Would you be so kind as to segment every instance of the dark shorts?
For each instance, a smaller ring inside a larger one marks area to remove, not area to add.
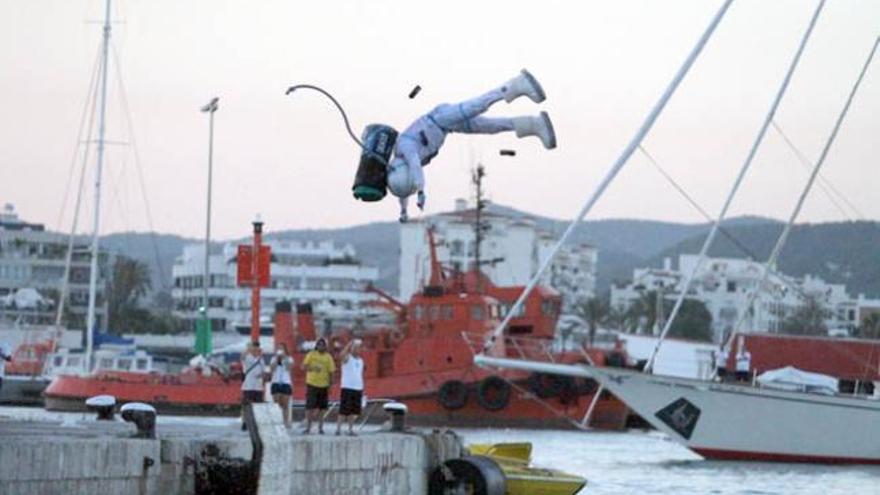
[[[241,401],[242,405],[252,403],[262,403],[264,398],[264,391],[248,390],[242,390],[242,397]]]
[[[339,414],[344,416],[355,415],[360,415],[361,413],[362,400],[363,392],[360,390],[342,388],[340,394]]]
[[[316,409],[325,410],[328,408],[328,388],[316,387],[307,384],[306,397],[306,410],[312,410]]]
[[[292,388],[290,384],[272,383],[270,390],[272,395],[280,394],[283,395],[292,395]]]

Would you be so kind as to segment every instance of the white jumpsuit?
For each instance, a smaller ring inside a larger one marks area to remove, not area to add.
[[[395,156],[403,159],[414,180],[416,190],[420,191],[424,190],[424,176],[422,167],[428,164],[439,151],[448,133],[491,134],[514,130],[512,118],[493,118],[480,116],[493,104],[503,99],[505,95],[498,88],[478,97],[456,104],[442,104],[436,107],[432,111],[418,119],[403,131],[397,141],[394,152]],[[405,211],[406,198],[400,198],[401,206]]]

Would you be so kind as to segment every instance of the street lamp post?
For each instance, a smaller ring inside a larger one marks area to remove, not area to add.
[[[196,352],[200,354],[208,354],[211,350],[211,321],[209,315],[210,257],[211,212],[212,190],[212,175],[214,120],[214,115],[218,108],[219,97],[214,97],[209,103],[201,107],[200,111],[209,114],[209,136],[208,159],[207,194],[206,230],[204,256],[203,295],[203,303],[200,313],[200,319],[197,324],[196,347]]]

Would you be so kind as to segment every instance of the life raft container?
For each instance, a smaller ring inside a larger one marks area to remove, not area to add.
[[[386,194],[387,182],[387,165],[390,159],[399,133],[392,127],[382,124],[370,124],[364,130],[362,134],[363,149],[352,189],[353,196],[357,199],[367,202],[374,202],[383,199]]]
[[[509,404],[511,388],[509,383],[498,376],[492,375],[481,381],[478,387],[477,394],[478,403],[485,409],[489,411],[496,411],[504,409]]]
[[[458,380],[451,380],[442,384],[438,391],[437,399],[441,406],[450,411],[461,409],[466,405],[468,398],[468,390],[466,384]]]

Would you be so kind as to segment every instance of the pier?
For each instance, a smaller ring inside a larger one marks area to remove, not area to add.
[[[135,426],[120,420],[98,421],[92,418],[62,422],[0,419],[0,492],[9,495],[44,493],[86,494],[206,494],[210,493],[277,494],[315,493],[356,495],[379,494],[426,494],[430,471],[443,460],[461,456],[461,442],[454,433],[441,431],[367,432],[355,437],[333,435],[331,426],[329,435],[301,435],[289,432],[283,427],[280,412],[273,403],[254,406],[248,422],[252,427],[246,432],[233,425],[215,426],[200,424],[196,417],[190,422],[156,425],[156,438],[135,438]]]

